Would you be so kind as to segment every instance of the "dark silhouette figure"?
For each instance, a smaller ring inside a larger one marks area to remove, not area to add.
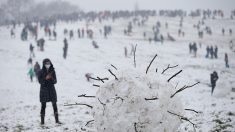
[[[44,59],[42,68],[39,73],[38,79],[41,86],[40,87],[40,93],[41,111],[41,125],[45,124],[44,123],[45,114],[46,104],[48,102],[52,102],[52,104],[54,112],[55,119],[56,123],[61,124],[61,122],[59,122],[58,114],[57,103],[56,105],[57,100],[57,96],[56,91],[54,85],[55,84],[57,83],[56,73],[54,69],[53,65],[49,59]]]
[[[208,45],[206,48],[206,58],[208,58],[210,53],[210,49]]]
[[[228,56],[226,52],[225,55],[225,64],[226,68],[229,68],[228,60]]]
[[[215,46],[214,55],[214,56],[217,60],[218,56],[218,48],[219,47]]]
[[[63,54],[64,59],[66,59],[67,55],[68,47],[68,43],[66,37],[64,40]]]
[[[211,77],[210,75],[212,89],[211,94],[212,95],[214,91],[215,85],[216,87],[216,82],[218,79],[219,78],[218,75],[216,71],[214,71],[211,75]]]

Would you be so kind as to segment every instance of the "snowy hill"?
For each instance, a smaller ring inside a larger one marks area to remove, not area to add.
[[[86,126],[87,121],[93,120],[93,110],[85,106],[64,106],[64,104],[83,103],[95,105],[96,99],[78,98],[77,96],[83,94],[91,95],[95,96],[98,89],[92,84],[103,85],[102,82],[86,82],[85,73],[91,73],[94,77],[98,76],[103,77],[114,78],[107,70],[112,68],[111,64],[117,67],[118,71],[123,71],[129,69],[136,69],[140,73],[145,74],[146,69],[154,55],[158,55],[149,70],[150,76],[153,80],[159,76],[163,76],[163,79],[158,81],[164,81],[182,68],[183,72],[170,81],[172,85],[178,85],[175,91],[185,85],[191,85],[199,81],[199,85],[185,90],[175,95],[181,98],[184,109],[193,109],[201,113],[197,113],[189,111],[185,111],[185,116],[197,125],[196,131],[206,132],[211,131],[235,131],[235,92],[232,92],[232,88],[235,88],[235,53],[229,49],[229,44],[230,40],[235,41],[235,33],[231,36],[226,32],[224,37],[221,32],[222,28],[235,30],[234,20],[225,19],[209,20],[205,20],[206,25],[209,25],[213,31],[213,36],[205,35],[203,39],[198,39],[197,31],[193,26],[201,19],[186,17],[182,29],[185,33],[185,37],[178,37],[179,22],[180,18],[153,17],[148,20],[145,26],[142,27],[134,26],[132,36],[125,36],[122,31],[127,27],[129,20],[119,20],[114,23],[110,21],[105,21],[101,24],[97,22],[89,24],[89,28],[94,29],[94,39],[99,46],[99,49],[94,49],[92,45],[92,40],[86,38],[82,39],[78,39],[76,33],[74,39],[68,41],[68,55],[66,60],[63,59],[63,42],[64,36],[63,32],[64,28],[72,29],[76,32],[77,28],[86,26],[85,22],[68,23],[58,22],[56,29],[58,36],[56,41],[49,40],[46,36],[45,49],[44,53],[39,51],[33,38],[29,37],[28,41],[21,41],[20,34],[23,26],[16,26],[16,38],[12,39],[10,36],[10,27],[0,27],[0,98],[0,131],[57,131],[96,131],[93,123]],[[34,79],[32,84],[27,74],[30,66],[26,63],[29,57],[29,45],[31,42],[35,47],[35,58],[33,58],[33,64],[37,61],[42,65],[43,58],[50,58],[56,70],[58,83],[55,85],[58,97],[58,106],[60,118],[64,125],[56,125],[54,120],[52,107],[51,103],[47,103],[45,126],[41,127],[40,122],[40,110],[39,93],[40,87],[39,83]],[[147,37],[153,37],[151,33],[152,27],[158,20],[162,23],[168,22],[169,26],[167,30],[163,25],[160,29],[165,38],[168,32],[177,39],[175,42],[165,41],[164,44],[151,42],[153,43],[149,44],[148,40],[143,39],[142,35],[145,30]],[[218,59],[205,59],[207,45],[217,45],[219,50],[218,53]],[[213,71],[218,71],[219,79],[213,95],[211,97],[210,76]],[[106,39],[98,32],[105,24],[112,25],[113,30],[112,35]],[[134,63],[133,55],[124,56],[124,46],[130,53],[131,45],[137,44],[136,57],[137,68],[134,68]],[[189,53],[188,44],[194,41],[198,43],[201,42],[202,46],[198,48],[198,53],[196,57]],[[184,120],[178,129],[179,132],[188,131],[194,131],[194,127],[188,122]],[[224,56],[225,52],[228,52],[230,68],[225,69]],[[180,65],[179,66],[166,72],[164,76],[160,72],[169,65]],[[39,29],[39,38],[44,37],[43,29]],[[159,68],[156,74],[156,68]]]

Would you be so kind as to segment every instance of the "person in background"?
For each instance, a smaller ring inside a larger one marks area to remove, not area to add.
[[[229,68],[228,60],[228,56],[226,52],[225,55],[225,64],[226,68]]]
[[[216,87],[216,82],[218,79],[219,78],[217,72],[215,70],[210,76],[212,89],[211,94],[212,95],[214,91],[215,85]]]
[[[36,62],[34,66],[34,72],[37,79],[38,77],[38,75],[40,71],[40,66],[38,62]]]
[[[30,78],[31,82],[33,82],[34,72],[32,67],[31,66],[28,72],[28,74]]]
[[[30,57],[35,57],[34,51],[34,47],[31,43],[29,48],[30,52]]]
[[[210,53],[210,49],[208,45],[206,48],[206,58],[208,58]]]
[[[216,58],[217,60],[218,56],[218,48],[219,47],[215,46],[214,51],[214,58]]]

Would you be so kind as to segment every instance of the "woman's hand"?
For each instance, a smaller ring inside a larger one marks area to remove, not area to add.
[[[51,73],[50,75],[49,73],[46,77],[46,80],[48,80],[52,79]]]

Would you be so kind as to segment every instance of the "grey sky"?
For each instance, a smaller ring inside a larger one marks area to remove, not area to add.
[[[167,9],[184,9],[188,10],[200,8],[206,9],[205,8],[215,9],[221,8],[219,9],[228,10],[235,9],[235,0],[63,0],[66,1],[70,1],[70,2],[80,6],[82,9],[87,10],[102,10],[107,9],[111,10],[124,9],[133,9],[136,2],[138,2],[140,9]],[[39,1],[50,1],[48,0],[36,0]]]
[[[128,10],[134,9],[134,6],[136,2],[138,2],[139,8],[142,9],[156,9],[154,10],[163,9],[181,9],[190,10],[200,8],[204,9],[208,8],[213,9],[222,9],[228,11],[235,9],[235,0],[62,0],[64,1],[68,1],[79,6],[82,10],[83,9],[87,11],[92,10],[104,10],[106,9],[111,10],[126,9],[130,9]],[[54,1],[52,0],[35,0],[39,2],[44,1]],[[7,1],[5,0],[0,0],[0,4],[3,1]]]

